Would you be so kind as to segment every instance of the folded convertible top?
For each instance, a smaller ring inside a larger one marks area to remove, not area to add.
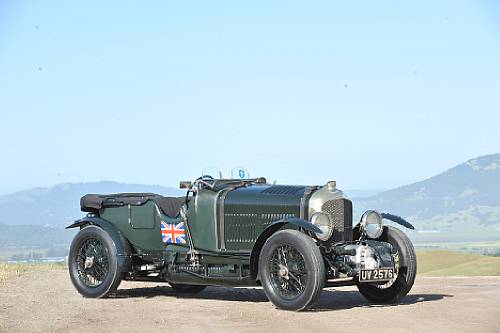
[[[163,212],[170,217],[174,218],[178,216],[181,207],[184,202],[184,197],[166,197],[152,193],[120,193],[116,194],[103,195],[95,194],[87,194],[82,197],[80,201],[81,210],[87,212],[98,213],[102,208],[123,206],[129,204],[135,206],[139,206],[144,204],[150,200],[154,201]]]

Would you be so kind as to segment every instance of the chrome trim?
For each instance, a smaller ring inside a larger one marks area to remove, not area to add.
[[[307,201],[310,197],[314,191],[315,191],[320,187],[316,186],[308,186],[305,191],[300,201],[300,213],[299,215],[301,219],[306,220],[307,220],[306,215]]]
[[[131,225],[132,225],[131,212],[131,206],[130,204],[126,205],[128,206],[128,224]]]
[[[156,211],[157,213],[159,218],[162,219],[162,215],[158,206],[156,203],[157,202],[152,201],[154,202],[154,207],[155,205]]]
[[[322,207],[325,202],[340,199],[348,199],[343,192],[337,189],[333,192],[329,191],[327,186],[322,186],[312,193],[312,194],[308,201],[308,213],[311,217],[315,212],[322,211]]]
[[[226,188],[220,192],[217,200],[218,210],[217,208],[218,215],[217,219],[219,220],[215,223],[216,227],[216,242],[219,250],[226,251],[225,236],[225,232],[224,205],[227,194],[234,188]]]

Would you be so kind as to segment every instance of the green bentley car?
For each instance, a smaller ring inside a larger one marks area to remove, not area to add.
[[[74,222],[67,228],[80,228],[71,245],[68,261],[70,277],[78,292],[86,297],[105,297],[114,293],[122,280],[168,282],[177,293],[196,293],[211,285],[226,286],[262,286],[267,297],[277,308],[298,311],[313,306],[318,299],[324,287],[355,285],[368,300],[377,303],[396,303],[411,290],[416,274],[416,258],[413,246],[405,234],[397,228],[384,224],[384,219],[413,230],[412,224],[397,216],[371,210],[364,213],[358,223],[353,224],[352,202],[338,188],[333,180],[322,186],[295,186],[268,184],[265,178],[243,179],[216,179],[204,175],[192,182],[181,182],[181,188],[187,189],[185,197],[166,197],[152,193],[88,194],[81,198],[81,209],[87,216]]]

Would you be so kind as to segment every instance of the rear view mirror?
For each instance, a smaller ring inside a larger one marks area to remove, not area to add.
[[[181,181],[179,187],[182,189],[187,189],[191,188],[192,184],[192,182],[190,181]]]

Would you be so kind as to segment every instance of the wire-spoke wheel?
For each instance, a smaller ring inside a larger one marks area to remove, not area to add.
[[[304,257],[295,248],[290,245],[283,245],[277,247],[272,254],[268,263],[269,265],[269,273],[271,283],[280,296],[286,299],[293,299],[297,297],[304,291],[307,280],[307,270],[306,270]]]
[[[279,309],[300,311],[313,305],[319,297],[325,282],[325,269],[323,259],[318,247],[311,238],[303,233],[296,230],[283,230],[275,233],[267,240],[262,249],[259,258],[259,272],[261,283],[267,296],[273,303]]]
[[[117,261],[117,251],[114,242],[106,231],[96,226],[86,226],[75,237],[72,242],[68,259],[69,272],[72,282],[80,294],[86,297],[105,297],[114,292],[115,292],[121,280],[121,275]]]
[[[102,284],[109,271],[108,252],[107,250],[100,240],[95,238],[88,238],[80,248],[77,258],[77,267],[79,279],[88,287],[97,287]]]

